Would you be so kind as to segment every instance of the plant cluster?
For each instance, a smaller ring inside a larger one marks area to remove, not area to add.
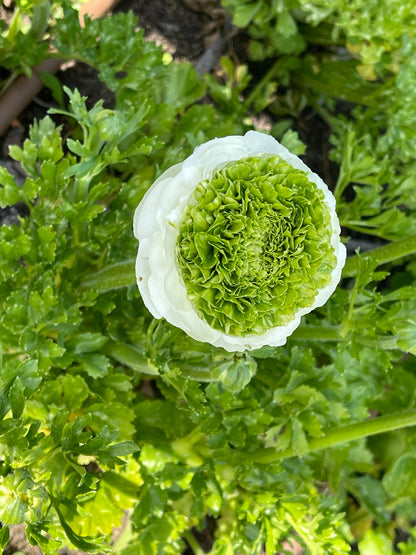
[[[47,53],[44,45],[51,42],[58,56],[90,64],[115,96],[114,108],[89,107],[78,90],[61,90],[55,80],[51,85],[61,105],[32,125],[23,146],[11,146],[10,157],[19,162],[27,178],[20,187],[10,171],[0,166],[0,207],[20,206],[20,220],[0,227],[0,496],[0,547],[9,543],[9,526],[25,522],[27,539],[48,555],[66,544],[91,553],[109,552],[122,555],[179,554],[187,547],[197,555],[204,552],[198,541],[201,531],[214,527],[208,551],[214,555],[287,553],[293,541],[312,554],[343,554],[355,549],[364,555],[410,554],[416,551],[416,398],[416,262],[415,184],[416,46],[411,3],[323,1],[223,2],[237,18],[236,22],[267,45],[271,35],[264,21],[273,13],[282,40],[290,38],[291,49],[273,46],[271,66],[254,86],[247,68],[222,60],[226,80],[198,76],[190,63],[177,63],[153,43],[146,41],[131,12],[81,24],[70,2],[61,3],[61,18],[54,2],[16,2],[27,18],[16,17],[10,28],[0,27],[3,68],[23,71]],[[331,159],[339,174],[333,188],[344,240],[377,241],[368,252],[351,252],[343,272],[343,281],[326,304],[307,316],[285,345],[234,354],[195,340],[164,320],[155,320],[143,304],[135,283],[134,262],[137,246],[132,227],[134,209],[157,176],[209,139],[243,133],[253,127],[253,114],[268,107],[276,122],[271,132],[295,154],[306,149],[291,127],[306,106],[316,111],[331,128]],[[127,511],[128,523],[117,542],[110,546],[111,534]],[[41,34],[32,33],[40,9],[50,12]],[[368,63],[379,79],[368,83]],[[320,41],[329,51],[313,50]],[[341,38],[350,53],[338,49]],[[370,12],[379,24],[368,24]],[[339,99],[349,101],[346,111]]]
[[[327,52],[338,53],[340,48],[345,48],[359,60],[359,72],[367,79],[373,80],[389,71],[397,71],[402,59],[400,52],[403,35],[414,34],[416,29],[415,10],[416,5],[413,0],[404,5],[398,0],[388,1],[372,0],[365,3],[361,0],[349,1],[337,0],[221,0],[222,5],[231,13],[235,25],[248,31],[250,38],[250,53],[253,59],[260,60],[280,54],[299,54],[317,46],[326,48]]]

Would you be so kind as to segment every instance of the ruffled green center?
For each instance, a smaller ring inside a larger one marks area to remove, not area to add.
[[[194,192],[181,222],[177,244],[177,263],[187,290],[188,297],[201,317],[212,327],[228,334],[239,336],[263,333],[272,327],[287,324],[297,310],[312,305],[318,290],[330,283],[332,271],[336,265],[334,250],[330,243],[332,232],[330,224],[331,216],[322,191],[307,179],[306,173],[295,169],[279,157],[275,156],[270,158],[250,157],[231,164],[216,172],[210,180],[199,184]]]

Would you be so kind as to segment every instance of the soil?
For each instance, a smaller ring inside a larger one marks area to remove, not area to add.
[[[192,61],[200,71],[215,71],[221,55],[228,55],[239,63],[248,63],[245,48],[245,36],[233,27],[218,0],[121,0],[113,12],[132,10],[138,18],[140,27],[144,29],[146,38],[155,41],[172,54],[175,59]],[[48,109],[56,105],[50,91],[44,88],[19,116],[6,133],[0,136],[0,164],[5,166],[23,183],[24,177],[18,164],[8,157],[8,147],[12,144],[22,144],[32,122],[45,116]],[[309,166],[325,178],[330,186],[334,179],[334,169],[329,162],[326,148],[329,129],[316,113],[308,110],[298,128],[301,137],[308,145],[308,151],[304,159]],[[73,65],[69,64],[65,70],[58,72],[57,76],[63,84],[80,90],[81,94],[87,97],[89,106],[103,98],[105,106],[111,107],[114,102],[113,94],[98,80],[96,71],[83,63]],[[29,546],[24,535],[24,524],[11,527],[11,540],[3,552],[8,555],[19,552],[29,555],[41,555],[41,549]],[[215,523],[214,519],[208,519],[204,530],[195,532],[195,536],[204,550],[208,551],[212,545]],[[0,210],[0,224],[18,223],[18,216],[26,216],[24,206],[17,205],[10,208]],[[82,555],[81,551],[60,550],[60,555]],[[3,5],[0,10],[0,17],[10,17],[12,11],[6,10]],[[270,123],[270,115],[264,114],[266,126]],[[183,555],[192,555],[192,550],[187,549]],[[12,1],[3,3],[11,8]]]

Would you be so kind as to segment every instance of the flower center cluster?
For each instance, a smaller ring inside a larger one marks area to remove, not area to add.
[[[239,336],[263,333],[272,327],[287,324],[297,310],[312,305],[317,292],[331,282],[331,273],[337,263],[331,240],[331,217],[322,192],[316,185],[308,180],[305,172],[295,169],[278,156],[268,157],[252,157],[237,161],[216,172],[211,179],[198,185],[183,216],[177,242],[177,263],[187,290],[188,297],[201,317],[212,327],[228,334]]]

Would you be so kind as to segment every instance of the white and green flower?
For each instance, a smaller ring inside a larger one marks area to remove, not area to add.
[[[298,158],[270,136],[250,130],[246,135],[214,139],[200,146],[183,162],[174,166],[162,174],[151,187],[136,210],[134,218],[134,233],[139,242],[136,270],[138,286],[145,304],[155,318],[164,318],[194,338],[231,351],[237,351],[282,345],[300,323],[301,316],[324,304],[335,289],[340,279],[346,253],[344,245],[340,241],[340,228],[335,209],[335,199],[323,181]]]

